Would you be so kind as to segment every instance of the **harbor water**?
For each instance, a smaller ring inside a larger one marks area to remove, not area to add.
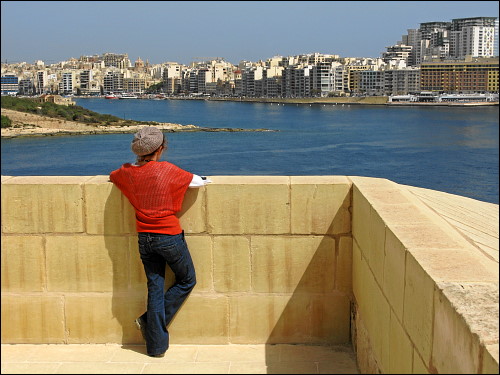
[[[294,104],[227,102],[204,100],[108,100],[101,98],[79,99],[76,104],[94,111],[133,120],[167,122],[217,128],[270,129],[274,132],[189,132],[167,133],[169,148],[162,160],[168,160],[187,170],[200,175],[349,175],[386,178],[398,183],[437,190],[498,204],[499,150],[499,120],[498,106],[480,107],[424,107],[372,105]],[[1,173],[8,176],[51,175],[80,176],[107,175],[123,163],[135,161],[129,145],[133,134],[109,134],[101,135],[32,137],[1,139]]]

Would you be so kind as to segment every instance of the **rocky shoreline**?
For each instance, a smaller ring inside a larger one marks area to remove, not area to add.
[[[148,126],[144,124],[130,125],[90,125],[82,123],[16,111],[2,108],[1,114],[10,118],[12,122],[12,128],[1,128],[1,138],[8,138],[46,136],[90,135],[103,134],[125,134],[137,132],[141,127]],[[166,132],[197,132],[201,131],[210,132],[255,132],[274,131],[267,129],[218,128],[201,127],[194,125],[185,125],[170,123],[155,123],[151,124]]]

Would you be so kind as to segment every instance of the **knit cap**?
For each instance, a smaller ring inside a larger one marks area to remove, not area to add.
[[[138,132],[134,134],[134,138],[131,145],[131,148],[134,153],[139,156],[148,155],[152,153],[158,149],[162,145],[164,140],[164,135],[158,128],[151,126],[141,128]]]

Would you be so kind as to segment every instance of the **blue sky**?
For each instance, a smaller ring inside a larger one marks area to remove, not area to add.
[[[127,53],[132,62],[139,57],[154,64],[171,61],[187,64],[199,57],[221,57],[236,65],[240,60],[259,61],[278,55],[285,56],[307,53],[337,54],[343,57],[380,57],[386,47],[395,44],[408,29],[418,28],[421,22],[450,21],[454,18],[481,17],[498,17],[499,3],[495,1],[121,1],[1,1],[1,60],[33,62],[39,60],[51,63],[87,55],[102,54],[106,52]]]

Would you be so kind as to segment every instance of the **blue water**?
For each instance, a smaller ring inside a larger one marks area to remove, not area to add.
[[[498,204],[499,150],[499,128],[498,107],[400,107],[345,105],[284,105],[257,103],[186,100],[109,100],[97,99],[76,99],[78,105],[99,112],[136,120],[192,124],[205,127],[244,128],[248,129],[265,128],[280,131],[276,132],[209,132],[167,133],[169,148],[164,158],[194,173],[206,175],[351,175],[387,178],[398,183],[438,190]],[[134,161],[134,156],[130,150],[131,134],[1,139],[1,175],[106,175],[125,162]]]

